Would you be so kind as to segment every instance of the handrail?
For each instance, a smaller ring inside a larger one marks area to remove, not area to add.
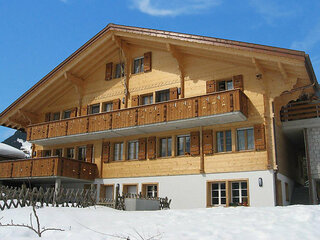
[[[320,102],[306,101],[299,101],[301,102],[296,102],[290,103],[283,107],[282,108],[280,112],[280,117],[282,122],[297,120],[313,118],[319,118],[320,116]]]

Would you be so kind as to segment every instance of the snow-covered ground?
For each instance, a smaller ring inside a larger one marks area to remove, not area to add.
[[[188,210],[170,210],[142,212],[131,212],[119,211],[104,207],[92,207],[84,209],[70,208],[56,208],[48,207],[37,210],[42,225],[46,227],[53,227],[65,229],[65,232],[45,232],[41,239],[74,240],[96,240],[119,239],[129,236],[131,240],[136,239],[148,239],[153,236],[158,236],[152,239],[169,239],[173,240],[198,239],[218,240],[225,239],[244,239],[248,240],[255,239],[291,239],[289,240],[300,239],[308,240],[315,239],[320,239],[320,206],[291,206],[287,207],[273,207],[259,208],[247,207],[200,209]],[[9,223],[13,219],[15,223],[29,223],[29,216],[33,209],[29,207],[28,208],[12,209],[0,212],[1,224]],[[38,239],[37,235],[33,232],[27,229],[22,229],[7,227],[0,227],[0,240],[31,239]]]

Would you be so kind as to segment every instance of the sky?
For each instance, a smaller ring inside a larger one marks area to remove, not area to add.
[[[305,51],[310,57],[316,74],[320,79],[320,1],[314,0],[303,1],[299,0],[240,0],[117,0],[30,0],[26,1],[16,0],[0,0],[0,112],[1,112],[55,67],[97,33],[110,23],[180,32],[254,43]],[[14,130],[4,127],[0,127],[0,142],[13,134]]]

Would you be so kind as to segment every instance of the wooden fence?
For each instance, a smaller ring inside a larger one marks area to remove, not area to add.
[[[16,188],[0,186],[0,209],[3,210],[13,208],[23,207],[37,205],[42,206],[67,207],[83,207],[81,208],[92,206],[96,204],[96,190],[92,189],[64,189],[62,188],[55,192],[55,188],[50,188],[44,189],[40,187],[39,189],[35,188],[32,189],[28,188]]]
[[[35,140],[86,133],[106,130],[115,129],[167,122],[191,118],[207,116],[232,112],[242,112],[246,117],[248,113],[248,98],[240,89],[214,93],[201,96],[168,101],[149,105],[117,110],[110,112],[102,113],[56,121],[37,124],[28,126],[27,131],[27,140]]]

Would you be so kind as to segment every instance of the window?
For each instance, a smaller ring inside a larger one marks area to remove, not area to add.
[[[184,135],[182,136],[178,136],[177,139],[177,155],[179,156],[183,155],[187,155],[190,154],[190,135]]]
[[[50,157],[51,155],[51,150],[44,150],[43,153],[43,157]]]
[[[62,157],[62,149],[55,149],[54,152],[54,156]]]
[[[71,110],[67,110],[63,112],[63,119],[67,119],[71,117]]]
[[[124,77],[124,67],[125,67],[124,63],[120,64],[122,63],[117,63],[119,64],[116,64],[115,74],[114,78],[117,78]]]
[[[147,94],[149,95],[145,95],[141,96],[141,101],[140,105],[145,105],[152,104],[153,102],[153,94]]]
[[[240,151],[245,150],[249,150],[254,149],[254,133],[253,128],[248,128],[244,129],[238,129],[237,132],[237,150]]]
[[[118,161],[123,159],[123,144],[122,142],[120,143],[114,143],[114,161]]]
[[[215,183],[212,183],[211,188],[211,205],[213,206],[226,205],[227,201],[226,192],[226,183],[224,182],[219,182]]]
[[[86,159],[86,147],[84,146],[80,147],[78,147],[78,160],[83,161],[87,160]]]
[[[131,160],[138,159],[139,144],[138,140],[133,140],[135,141],[129,141],[128,144],[128,160]]]
[[[231,130],[226,130],[228,131],[220,131],[216,133],[217,139],[217,152],[228,152],[232,151],[232,137]]]
[[[239,204],[243,205],[247,205],[248,203],[248,199],[247,182],[245,181],[242,181],[238,182],[232,182],[231,185],[231,203],[239,205]]]
[[[144,188],[143,191],[143,195],[146,197],[150,198],[154,198],[158,197],[158,188],[157,184],[143,184],[142,187]]]
[[[95,104],[90,106],[90,114],[96,114],[100,112],[100,102],[99,104]]]
[[[234,89],[233,82],[232,80],[228,80],[226,81],[219,81],[218,84],[218,91],[221,91],[230,90]]]
[[[113,103],[111,102],[107,102],[103,104],[103,112],[109,112],[113,110]]]
[[[123,192],[126,194],[137,194],[138,192],[138,185],[136,184],[124,184],[123,187]]]
[[[74,159],[74,148],[67,148],[67,152],[66,150],[67,154],[66,153],[67,157],[67,158]]]
[[[168,89],[160,91],[158,91],[156,93],[156,102],[160,102],[169,101],[170,99],[170,90]]]
[[[103,200],[104,199],[114,199],[114,186],[112,185],[101,185],[100,190],[100,194],[99,198]]]
[[[161,138],[160,141],[160,152],[159,150],[160,157],[167,157],[172,155],[172,138],[170,137],[166,137],[168,138]]]
[[[144,71],[144,57],[140,57],[135,59],[134,60],[134,66],[133,73],[139,73]]]
[[[53,114],[53,119],[54,121],[59,120],[60,120],[60,112],[56,112],[54,113]]]

